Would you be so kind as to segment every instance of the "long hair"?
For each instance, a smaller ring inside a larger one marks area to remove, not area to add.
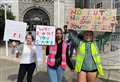
[[[60,28],[56,28],[56,34],[57,32],[57,31],[61,31],[62,38],[60,39],[63,39],[63,30]],[[55,38],[56,38],[56,37],[55,36]]]

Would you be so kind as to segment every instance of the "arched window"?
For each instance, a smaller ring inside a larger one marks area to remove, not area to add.
[[[48,14],[41,9],[39,8],[34,8],[32,9],[27,12],[26,13],[24,16],[23,20],[25,23],[26,21],[29,27],[28,28],[29,32],[30,31],[34,29],[35,29],[35,25],[50,25],[50,20]]]

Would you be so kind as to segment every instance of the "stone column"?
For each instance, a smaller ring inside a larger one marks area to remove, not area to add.
[[[63,27],[64,23],[64,0],[55,0],[54,3],[54,25],[57,27],[61,27],[59,28]]]
[[[75,0],[56,0],[54,2],[54,25],[57,27],[61,27],[61,28],[66,24],[67,24],[69,14],[69,10],[72,8],[75,8]],[[59,3],[57,2],[59,1]]]
[[[65,4],[65,7],[64,18],[65,20],[64,19],[64,24],[68,24],[67,23],[69,17],[69,13],[71,8],[75,8],[75,0],[65,0],[64,4],[65,2],[64,6]]]

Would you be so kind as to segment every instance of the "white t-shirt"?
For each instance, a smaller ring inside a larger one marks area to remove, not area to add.
[[[22,64],[27,64],[34,63],[36,59],[36,50],[35,46],[32,46],[31,50],[28,46],[29,45],[24,44],[23,50],[20,62]]]
[[[27,64],[34,63],[36,60],[36,48],[33,44],[32,48],[28,48],[30,47],[26,44],[22,44],[22,46],[21,44],[17,50],[19,52],[20,52],[21,55],[20,64]]]

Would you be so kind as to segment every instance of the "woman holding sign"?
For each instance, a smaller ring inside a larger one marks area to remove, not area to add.
[[[75,70],[78,74],[77,78],[78,82],[96,82],[97,73],[99,75],[104,75],[103,68],[101,64],[101,60],[100,58],[99,51],[98,47],[102,47],[100,46],[102,45],[98,46],[100,39],[100,35],[97,41],[97,38],[95,41],[94,39],[93,32],[91,31],[84,31],[83,33],[82,31],[83,38],[82,40],[78,39],[78,37],[72,33],[69,35],[71,35],[71,39],[73,39],[76,44],[77,52],[76,61]],[[103,34],[105,35],[101,37],[105,39],[103,40],[105,41],[109,39],[107,38],[105,38],[103,37],[105,36],[111,35],[108,33]]]
[[[32,82],[32,76],[34,71],[36,67],[35,58],[36,60],[36,49],[33,43],[33,37],[31,33],[28,33],[25,38],[26,40],[27,41],[23,44],[22,44],[17,48],[16,52],[16,56],[18,59],[20,55],[21,57],[20,64],[18,76],[17,82],[23,82],[23,80],[27,72],[27,82]]]
[[[65,68],[66,68],[66,61],[67,59],[67,63],[72,70],[73,68],[72,63],[70,62],[68,58],[70,57],[66,56],[67,49],[66,51],[67,47],[67,43],[63,40],[63,33],[61,28],[57,28],[56,31],[56,41],[55,45],[47,46],[46,51],[46,55],[48,56],[47,63],[47,70],[50,81],[51,82],[62,82],[62,80]]]

